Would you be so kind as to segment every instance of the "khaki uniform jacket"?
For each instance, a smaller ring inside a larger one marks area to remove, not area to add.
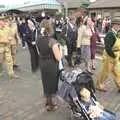
[[[16,23],[11,23],[11,24],[9,32],[8,39],[10,40],[10,44],[13,45],[17,45],[18,43],[18,36],[17,27]]]
[[[10,28],[9,30],[9,27],[5,27],[7,28],[0,29],[0,43],[5,44],[9,44],[10,42],[8,38]]]

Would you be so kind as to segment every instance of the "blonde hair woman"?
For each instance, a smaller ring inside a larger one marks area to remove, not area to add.
[[[53,95],[55,95],[58,87],[58,81],[57,76],[58,66],[58,62],[61,58],[61,56],[57,41],[52,38],[53,31],[52,28],[51,24],[49,20],[44,19],[41,23],[41,30],[39,36],[38,34],[37,46],[40,53],[40,66],[42,79],[44,94],[46,98],[46,107],[47,111],[52,111],[56,110],[57,106],[54,102],[53,104]]]

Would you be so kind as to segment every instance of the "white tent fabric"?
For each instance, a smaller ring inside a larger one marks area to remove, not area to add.
[[[51,4],[60,5],[60,3],[55,0],[37,0],[31,3],[44,4]]]
[[[62,5],[58,2],[55,0],[35,0],[37,1],[29,2],[27,3],[22,5],[11,7],[11,9],[16,9],[24,11],[29,11],[30,9],[30,11],[34,10],[43,9],[61,9],[62,7]]]

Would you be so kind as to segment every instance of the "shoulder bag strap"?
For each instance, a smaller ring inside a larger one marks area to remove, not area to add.
[[[38,55],[40,55],[40,52],[37,45],[36,46],[37,41],[36,43],[38,36],[38,31],[36,27],[35,32],[35,46],[37,50]]]
[[[89,26],[92,33],[93,34],[94,33],[91,27]]]

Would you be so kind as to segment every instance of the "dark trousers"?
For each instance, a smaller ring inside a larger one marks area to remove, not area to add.
[[[76,53],[75,64],[80,64],[81,62],[81,48],[77,48],[76,51]]]
[[[69,41],[67,42],[68,54],[68,63],[71,67],[72,63],[72,58],[73,52],[75,48],[75,42],[73,41]]]
[[[36,46],[31,44],[32,43],[27,42],[28,47],[30,54],[31,62],[31,66],[32,72],[36,72],[36,71],[39,67],[39,57]]]
[[[22,39],[21,43],[22,41],[22,47],[26,47],[25,46],[26,37],[25,36],[21,36],[21,41]]]

